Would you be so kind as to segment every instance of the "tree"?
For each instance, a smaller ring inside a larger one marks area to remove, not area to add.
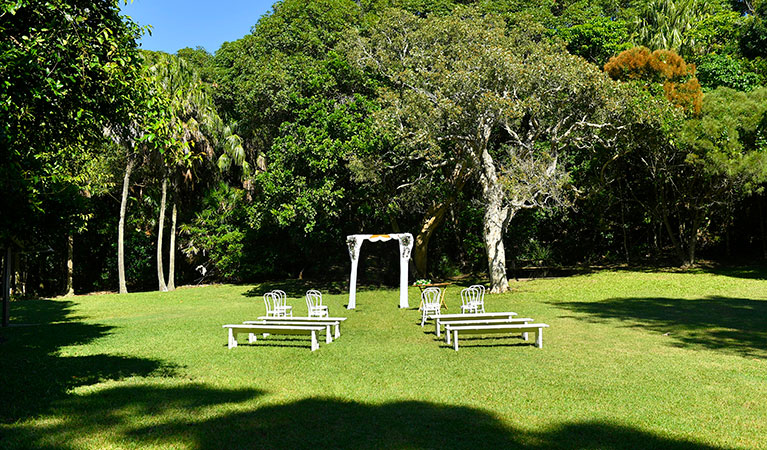
[[[754,58],[758,57],[767,58],[767,1],[763,0],[756,4],[755,10],[749,19],[741,36],[740,43],[740,47],[743,55],[750,58]]]
[[[757,87],[760,83],[760,77],[755,73],[746,71],[740,61],[728,55],[709,54],[701,58],[697,66],[697,76],[703,86],[707,90],[712,90],[722,86],[742,91],[749,91]]]
[[[557,157],[566,146],[577,142],[586,145],[595,139],[593,131],[606,126],[601,123],[609,80],[594,67],[556,46],[542,42],[534,32],[514,29],[506,36],[504,20],[491,16],[479,16],[469,9],[463,9],[450,16],[421,19],[402,11],[388,10],[368,35],[349,39],[357,45],[351,51],[358,64],[374,71],[389,83],[380,93],[384,107],[379,121],[402,142],[403,157],[423,161],[425,173],[435,167],[445,167],[457,177],[469,172],[479,183],[485,208],[483,233],[492,292],[508,291],[503,233],[518,210],[563,202],[567,176]]]
[[[656,50],[660,49],[673,50],[679,52],[685,52],[697,45],[691,32],[698,22],[713,12],[712,4],[703,0],[652,0],[648,2],[640,3],[633,25],[633,31],[638,34],[638,42],[642,45]]]
[[[609,58],[631,47],[627,25],[624,21],[598,16],[588,22],[557,30],[556,35],[565,42],[570,53],[580,56],[601,67],[607,62]]]
[[[129,120],[136,98],[135,81],[139,75],[138,55],[135,41],[142,31],[133,22],[120,16],[117,0],[98,2],[66,2],[51,0],[28,0],[16,2],[5,2],[0,10],[0,99],[0,146],[4,149],[0,154],[0,210],[17,212],[12,216],[3,214],[0,220],[0,234],[3,241],[31,236],[38,217],[46,207],[46,200],[59,184],[79,184],[81,163],[90,159],[89,151],[100,146],[90,144],[101,139],[104,126]]]
[[[667,99],[673,104],[680,107],[690,114],[694,115],[699,113],[703,96],[701,87],[695,75],[695,66],[687,64],[683,58],[673,51],[661,50],[651,51],[644,47],[635,47],[612,57],[604,67],[605,72],[613,79],[621,81],[636,81],[645,82],[645,88],[656,94],[661,89]]]
[[[242,157],[243,151],[240,138],[232,132],[232,127],[227,127],[218,115],[211,98],[207,94],[199,74],[182,59],[176,56],[161,53],[147,55],[154,97],[164,100],[156,104],[161,107],[159,115],[168,126],[162,129],[168,134],[147,133],[146,140],[152,143],[161,155],[161,174],[162,184],[157,239],[157,269],[159,289],[163,291],[175,289],[175,265],[177,212],[181,185],[194,183],[197,167],[205,160],[213,160],[215,147],[227,147],[222,165],[229,165],[232,161],[242,166],[246,164]],[[168,179],[171,180],[173,199],[171,217],[168,282],[164,281],[163,240]],[[247,164],[244,170],[248,171]]]

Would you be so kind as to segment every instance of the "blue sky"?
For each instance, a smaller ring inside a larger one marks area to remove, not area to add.
[[[215,52],[223,42],[236,40],[247,34],[262,15],[269,11],[275,0],[215,0],[211,1],[195,0],[134,0],[126,5],[122,5],[122,13],[132,17],[134,21],[142,25],[152,25],[152,36],[146,35],[140,40],[141,48],[149,50],[158,50],[173,53],[182,48],[202,46],[211,53]]]

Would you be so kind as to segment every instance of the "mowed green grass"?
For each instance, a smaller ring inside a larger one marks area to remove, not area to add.
[[[186,288],[170,293],[80,296],[69,299],[13,302],[13,327],[0,331],[0,395],[0,448],[415,448],[628,449],[767,448],[767,282],[759,271],[675,273],[618,271],[514,283],[512,294],[486,296],[487,311],[512,311],[548,324],[542,350],[517,338],[466,339],[457,353],[433,335],[433,326],[419,327],[418,289],[409,289],[411,309],[398,309],[397,290],[361,290],[355,310],[346,310],[347,294],[323,294],[332,315],[346,316],[341,338],[310,353],[307,337],[272,336],[249,346],[243,334],[238,348],[227,350],[224,324],[253,319],[265,312],[260,293],[273,288],[285,288],[298,316],[306,313],[302,292],[314,285],[292,283]],[[458,312],[460,285],[452,286],[447,293],[448,312]]]

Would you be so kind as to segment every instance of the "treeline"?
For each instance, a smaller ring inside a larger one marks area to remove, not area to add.
[[[532,2],[423,0],[353,0],[280,1],[241,39],[225,44],[213,54],[188,47],[172,55],[137,50],[138,26],[117,15],[117,2],[103,2],[104,12],[78,2],[37,1],[2,7],[4,140],[3,185],[2,238],[13,251],[19,292],[50,294],[74,290],[172,289],[178,276],[181,282],[242,281],[282,277],[343,279],[348,265],[346,234],[412,231],[415,237],[412,269],[420,277],[486,272],[495,291],[505,291],[510,265],[633,264],[694,264],[699,258],[752,260],[767,257],[764,186],[767,172],[767,2],[697,0]],[[374,250],[365,272],[371,281],[396,282],[396,257]]]

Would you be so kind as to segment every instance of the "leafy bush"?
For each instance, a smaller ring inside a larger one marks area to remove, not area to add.
[[[698,78],[706,91],[715,89],[721,86],[727,87],[741,91],[751,91],[760,84],[761,78],[755,73],[745,71],[740,61],[728,55],[723,55],[711,54],[701,58],[697,68]]]

